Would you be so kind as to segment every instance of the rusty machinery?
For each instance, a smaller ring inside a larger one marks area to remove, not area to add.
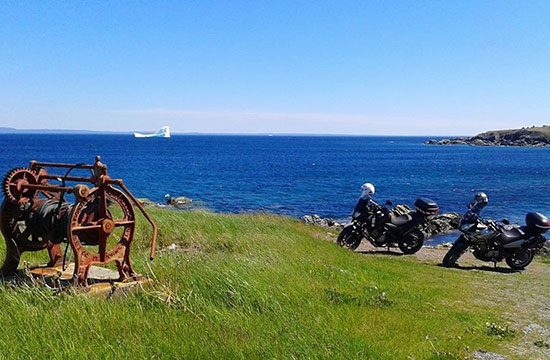
[[[140,277],[132,268],[130,260],[130,246],[133,239],[136,223],[136,219],[133,205],[135,204],[152,226],[153,232],[150,257],[154,258],[157,234],[157,227],[141,205],[126,187],[121,179],[111,179],[107,173],[107,166],[101,162],[101,158],[97,156],[94,164],[68,164],[31,161],[29,168],[16,168],[9,171],[3,179],[2,188],[5,198],[0,211],[0,227],[6,243],[6,257],[2,270],[3,275],[15,274],[23,252],[47,249],[50,259],[49,266],[58,266],[65,262],[65,257],[62,253],[60,244],[67,241],[74,253],[74,282],[80,286],[87,286],[87,280],[90,268],[93,264],[105,264],[115,261],[121,280]],[[91,177],[70,176],[72,169],[87,169],[91,171]],[[47,168],[68,169],[63,175],[49,174]],[[65,182],[89,183],[93,184],[93,188],[80,184],[70,187]],[[75,198],[74,205],[65,200],[65,194],[72,194]],[[61,185],[51,184],[49,180],[58,180]]]

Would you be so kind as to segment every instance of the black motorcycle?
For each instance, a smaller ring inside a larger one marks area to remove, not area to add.
[[[462,255],[470,248],[473,250],[473,255],[478,259],[483,261],[496,263],[505,260],[508,266],[515,270],[522,270],[531,263],[535,255],[543,246],[546,240],[542,234],[550,229],[550,223],[547,217],[539,213],[528,213],[526,216],[526,226],[512,228],[511,230],[506,230],[504,225],[509,225],[509,221],[505,220],[497,222],[491,220],[485,221],[479,220],[469,228],[460,229],[463,233],[455,242],[443,259],[443,265],[447,267],[453,266]]]
[[[360,244],[363,238],[367,239],[371,244],[377,247],[393,247],[398,246],[401,251],[406,254],[413,254],[420,250],[423,245],[425,236],[419,229],[420,226],[426,223],[429,217],[436,214],[439,210],[438,206],[434,201],[426,199],[418,199],[415,203],[415,210],[407,214],[398,216],[392,215],[390,210],[385,206],[382,207],[375,213],[368,216],[353,217],[352,222],[345,227],[338,236],[337,243],[342,246],[355,250]],[[391,202],[387,200],[386,205],[391,206]]]

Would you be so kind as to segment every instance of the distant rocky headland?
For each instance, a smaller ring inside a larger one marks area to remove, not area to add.
[[[424,143],[431,145],[460,145],[483,146],[501,146],[544,147],[550,147],[550,125],[544,125],[539,127],[533,127],[517,129],[490,131],[482,133],[472,137],[452,138],[437,140],[429,140]]]

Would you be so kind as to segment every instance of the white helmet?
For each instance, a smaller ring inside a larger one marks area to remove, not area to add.
[[[375,194],[375,188],[373,184],[369,183],[366,183],[361,186],[361,191],[363,196],[371,196]]]
[[[485,207],[488,203],[488,196],[483,192],[479,192],[475,194],[474,199],[474,203],[479,205],[481,209],[482,208]]]

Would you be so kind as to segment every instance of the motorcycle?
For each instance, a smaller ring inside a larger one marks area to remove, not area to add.
[[[413,254],[420,250],[423,245],[425,236],[418,228],[427,222],[430,217],[436,214],[439,210],[437,203],[428,199],[417,199],[415,203],[415,210],[407,214],[398,216],[392,215],[390,210],[385,206],[390,206],[393,204],[389,201],[372,215],[355,217],[354,215],[351,223],[344,227],[338,237],[337,242],[339,245],[354,250],[359,246],[363,238],[367,239],[370,243],[376,247],[393,247],[398,246],[401,251],[405,254]]]
[[[486,221],[478,220],[474,225],[459,229],[462,233],[445,256],[442,263],[446,267],[454,266],[457,261],[470,247],[473,251],[473,255],[479,260],[496,263],[505,260],[508,266],[515,270],[522,270],[530,264],[536,254],[544,245],[546,238],[542,235],[550,229],[550,221],[543,214],[531,212],[526,215],[526,226],[517,227],[507,230],[505,226],[511,224],[505,219],[500,222],[490,220]]]

